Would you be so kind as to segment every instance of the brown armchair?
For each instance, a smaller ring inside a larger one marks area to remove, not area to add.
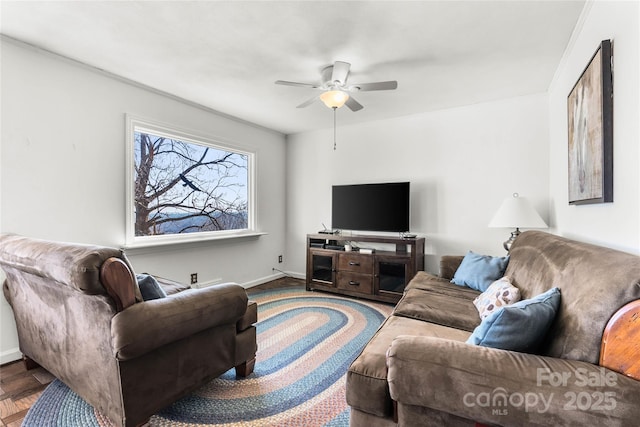
[[[113,248],[38,240],[14,235],[1,235],[0,240],[0,265],[5,272],[4,295],[12,307],[17,327],[20,348],[26,360],[39,364],[65,383],[80,396],[119,426],[135,426],[145,423],[151,415],[208,381],[235,367],[237,375],[245,376],[252,373],[256,350],[256,334],[254,324],[257,320],[256,304],[248,301],[246,291],[237,284],[226,284],[198,290],[163,279],[157,279],[168,297],[143,302],[131,266],[122,251]]]

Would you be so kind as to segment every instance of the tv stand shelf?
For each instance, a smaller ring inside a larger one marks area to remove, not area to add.
[[[395,303],[399,301],[407,284],[417,272],[424,269],[424,238],[412,238],[408,239],[397,237],[363,235],[309,234],[307,238],[307,259],[306,286],[307,290],[319,290],[380,301]],[[377,250],[370,254],[344,250],[345,242],[350,242],[395,245],[395,250]]]

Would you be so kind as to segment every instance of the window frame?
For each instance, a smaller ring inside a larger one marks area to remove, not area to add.
[[[133,248],[176,244],[257,236],[264,234],[256,230],[256,175],[255,171],[256,159],[256,152],[247,148],[236,142],[225,140],[219,137],[213,137],[183,129],[177,126],[126,114],[126,165],[125,170],[126,200],[125,241],[124,248]],[[247,228],[231,230],[201,231],[178,234],[169,234],[145,236],[135,236],[135,227],[134,178],[135,174],[135,132],[147,133],[189,143],[240,154],[247,157]]]

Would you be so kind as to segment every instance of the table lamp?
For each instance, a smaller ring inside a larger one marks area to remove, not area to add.
[[[547,225],[527,199],[520,197],[518,193],[514,193],[512,197],[505,199],[491,220],[488,226],[492,228],[515,228],[508,240],[503,243],[503,247],[509,252],[512,244],[520,233],[519,228],[547,228]]]

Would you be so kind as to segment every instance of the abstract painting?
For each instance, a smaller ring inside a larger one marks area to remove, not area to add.
[[[612,52],[610,40],[604,40],[600,45],[582,74],[568,96],[568,186],[569,204],[607,203],[613,201],[613,115]]]

